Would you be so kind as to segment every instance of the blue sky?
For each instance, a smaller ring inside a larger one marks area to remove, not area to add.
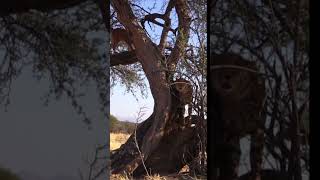
[[[145,107],[144,110],[145,114],[143,117],[144,120],[150,116],[153,111],[154,102],[149,87],[148,90],[148,98],[144,98],[140,95],[142,94],[137,93],[137,99],[131,94],[130,93],[126,93],[125,88],[125,87],[118,85],[117,85],[111,90],[110,95],[110,110],[111,114],[123,121],[136,121],[136,118],[138,114],[138,112],[140,108]]]

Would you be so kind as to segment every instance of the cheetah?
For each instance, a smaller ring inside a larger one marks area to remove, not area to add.
[[[260,174],[262,162],[264,143],[264,132],[263,132],[265,120],[262,110],[264,105],[265,97],[265,88],[264,79],[258,75],[256,63],[245,60],[239,56],[234,54],[225,54],[223,55],[212,56],[210,64],[211,78],[212,83],[209,89],[213,91],[213,99],[215,108],[213,111],[215,112],[214,119],[216,127],[215,145],[219,148],[216,152],[221,154],[216,154],[217,164],[219,171],[217,173],[221,180],[233,180],[238,178],[238,170],[241,152],[240,149],[240,139],[248,134],[251,135],[250,153],[250,159],[252,180],[261,180]]]

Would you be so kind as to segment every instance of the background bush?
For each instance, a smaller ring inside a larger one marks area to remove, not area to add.
[[[110,115],[110,132],[113,133],[124,133],[131,134],[133,133],[136,126],[136,123],[129,122],[125,121],[121,121],[114,116],[112,115]]]

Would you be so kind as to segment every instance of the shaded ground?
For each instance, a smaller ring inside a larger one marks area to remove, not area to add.
[[[147,176],[143,178],[139,178],[139,179],[148,180],[203,180],[208,178],[206,177],[192,177],[188,175],[188,167],[185,167],[179,175],[179,173],[166,176],[161,176],[157,175]],[[122,133],[111,133],[110,136],[110,150],[114,150],[118,148],[127,141],[127,140],[130,136],[130,134]],[[112,174],[110,180],[130,180],[134,178],[122,175]]]

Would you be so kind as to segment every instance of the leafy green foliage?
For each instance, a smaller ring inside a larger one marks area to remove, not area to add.
[[[110,116],[109,122],[110,124],[110,132],[113,133],[125,133],[129,134],[133,133],[136,127],[136,124],[131,122],[122,121],[118,120],[115,116],[111,115]]]

